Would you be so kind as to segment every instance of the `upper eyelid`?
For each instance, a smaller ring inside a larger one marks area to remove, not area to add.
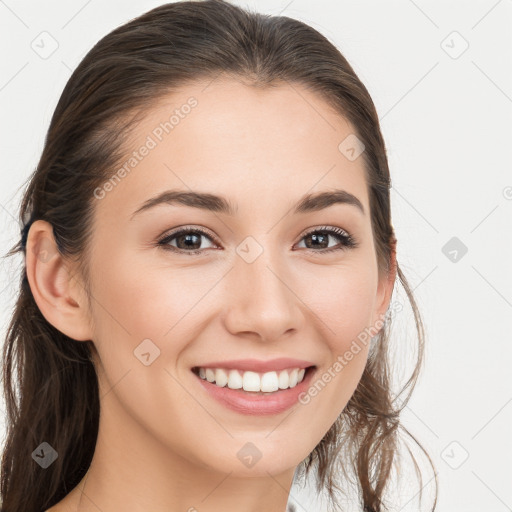
[[[351,233],[344,228],[343,228],[336,226],[327,226],[323,226],[315,227],[308,229],[304,232],[303,231],[302,236],[305,236],[313,232],[325,230],[328,231],[332,231],[338,229],[338,230],[342,230],[346,235],[351,236]]]
[[[195,231],[200,233],[201,235],[210,237],[214,241],[218,240],[216,236],[210,233],[210,231],[205,228],[201,228],[192,226],[184,225],[186,226],[181,226],[174,228],[171,230],[166,232],[159,237],[159,242],[175,236],[183,232],[193,232]]]

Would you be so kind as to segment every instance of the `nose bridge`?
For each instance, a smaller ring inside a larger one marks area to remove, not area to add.
[[[230,274],[230,294],[232,298],[227,316],[227,327],[234,333],[242,331],[250,331],[258,334],[261,338],[269,341],[278,338],[291,329],[298,329],[302,318],[299,300],[293,292],[293,285],[290,281],[291,274],[287,269],[279,251],[272,251],[249,237],[238,246],[233,270]]]

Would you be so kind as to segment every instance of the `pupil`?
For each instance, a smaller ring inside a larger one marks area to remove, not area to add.
[[[316,235],[318,234],[313,234],[309,236],[311,237],[311,239],[317,242],[322,239],[324,239],[324,242],[327,241],[327,236],[329,236],[324,234]],[[319,244],[317,243],[315,244],[307,244],[308,248],[312,246],[318,246]]]
[[[195,248],[199,248],[195,246],[201,245],[199,240],[197,239],[201,238],[196,234],[187,234],[180,237],[179,238],[181,239],[185,239],[185,243],[186,247],[191,248],[189,247]],[[192,239],[192,237],[196,239],[195,244]]]

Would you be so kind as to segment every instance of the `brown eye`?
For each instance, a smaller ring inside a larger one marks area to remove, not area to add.
[[[190,254],[199,254],[203,252],[205,248],[200,248],[203,237],[213,241],[212,237],[203,230],[196,228],[192,229],[188,228],[186,229],[181,229],[167,235],[162,239],[158,241],[158,245],[163,247],[165,249]],[[172,242],[175,241],[175,246]]]
[[[335,227],[331,228],[326,227],[324,228],[316,229],[307,233],[302,239],[306,241],[305,246],[306,249],[324,253],[342,249],[352,248],[357,247],[357,244],[352,236],[344,230]],[[329,246],[330,239],[338,239],[338,244],[334,246]]]

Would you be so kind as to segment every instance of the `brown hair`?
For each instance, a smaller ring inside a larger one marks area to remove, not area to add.
[[[385,147],[376,110],[368,92],[339,50],[316,30],[302,22],[283,16],[270,16],[248,11],[221,0],[171,2],[156,8],[110,32],[91,49],[68,80],[52,117],[40,162],[30,178],[20,207],[21,239],[6,256],[25,252],[26,237],[33,221],[40,219],[50,222],[60,254],[80,260],[85,284],[87,280],[87,254],[94,204],[93,191],[111,175],[111,169],[121,160],[129,131],[161,96],[200,79],[213,79],[222,74],[261,88],[284,82],[301,85],[313,91],[349,121],[366,147],[363,155],[370,204],[372,228],[380,272],[388,272],[392,246],[395,240],[390,211],[390,179]],[[97,377],[91,356],[94,346],[91,340],[79,342],[66,336],[46,321],[35,303],[23,265],[19,293],[3,350],[3,371],[8,431],[1,466],[2,512],[41,512],[58,502],[76,486],[89,467],[96,444],[100,406]],[[419,343],[414,371],[397,397],[409,390],[399,407],[392,395],[388,337],[390,324],[388,317],[371,350],[361,380],[343,412],[313,451],[297,468],[307,473],[315,465],[317,490],[327,489],[332,503],[336,507],[335,490],[341,490],[340,472],[353,468],[363,511],[376,512],[387,510],[383,495],[398,455],[400,428],[406,432],[398,418],[414,387],[423,358],[424,335],[422,321],[407,281],[397,264],[396,272],[413,310]],[[32,452],[45,440],[60,454],[46,470],[33,461]]]

